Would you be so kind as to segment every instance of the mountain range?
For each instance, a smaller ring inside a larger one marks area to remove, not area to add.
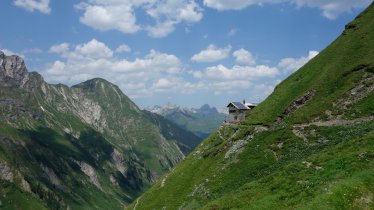
[[[216,107],[210,107],[207,103],[199,108],[183,108],[171,103],[169,103],[162,106],[147,107],[146,110],[158,114],[180,126],[180,127],[184,129],[192,132],[196,135],[203,139],[207,137],[219,127],[226,120],[226,114],[223,110],[219,112]]]
[[[121,209],[136,198],[166,172],[170,170],[180,161],[202,140],[190,132],[184,130],[161,116],[142,111],[116,86],[103,79],[96,78],[71,87],[61,84],[49,84],[36,72],[29,73],[22,58],[14,55],[8,56],[0,51],[0,191],[0,207],[6,209]]]
[[[128,209],[244,209],[374,209],[374,54],[374,4],[372,4],[354,20],[347,24],[341,36],[303,67],[279,84],[271,95],[254,109],[248,112],[246,120],[238,125],[225,125],[221,127],[200,144],[196,149],[169,173],[160,178],[154,186],[135,201]]]

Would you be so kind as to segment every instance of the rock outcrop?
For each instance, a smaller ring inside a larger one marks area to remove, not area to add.
[[[29,79],[29,74],[25,65],[24,60],[20,57],[15,55],[7,56],[1,51],[0,52],[0,85],[6,86],[19,87],[23,87]]]

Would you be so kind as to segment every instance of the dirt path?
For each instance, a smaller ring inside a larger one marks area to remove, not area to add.
[[[136,210],[137,207],[139,202],[139,197],[136,201],[135,205],[134,206],[133,210]]]
[[[337,119],[326,121],[315,122],[302,124],[298,124],[293,126],[293,130],[292,131],[294,135],[304,140],[305,143],[308,143],[308,140],[306,136],[303,131],[305,127],[308,127],[313,125],[318,126],[324,127],[329,126],[341,126],[352,125],[361,123],[365,122],[374,121],[374,116],[370,116],[368,117],[364,117],[352,120]]]
[[[315,122],[303,124],[294,125],[293,127],[296,128],[304,128],[312,125],[321,126],[340,126],[357,124],[365,122],[373,121],[374,120],[374,116],[368,116],[370,117],[365,117],[359,118],[352,120],[337,119],[326,121]]]

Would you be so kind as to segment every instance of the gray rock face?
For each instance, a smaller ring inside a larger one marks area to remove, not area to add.
[[[76,162],[80,167],[82,172],[87,175],[90,179],[90,182],[95,185],[98,189],[102,190],[98,177],[96,173],[96,172],[92,166],[82,161],[76,161]]]
[[[13,175],[12,171],[8,165],[6,163],[0,162],[0,178],[4,180],[6,180],[12,182],[13,182]]]
[[[0,50],[0,85],[4,86],[19,87],[23,87],[29,79],[29,74],[25,65],[24,60],[20,57],[15,55],[7,56],[2,52]]]

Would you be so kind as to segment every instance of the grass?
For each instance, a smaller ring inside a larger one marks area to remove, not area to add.
[[[43,210],[49,209],[44,205],[42,200],[35,198],[32,194],[19,190],[17,186],[14,184],[6,181],[0,180],[0,185],[2,186],[0,189],[0,209],[5,210],[31,210],[38,209]]]
[[[307,64],[280,84],[270,96],[250,113],[246,121],[238,126],[224,126],[210,136],[167,176],[161,178],[157,184],[139,198],[137,209],[306,209],[373,209],[374,180],[373,176],[374,156],[374,122],[367,122],[342,126],[308,126],[301,130],[307,138],[307,142],[293,134],[294,125],[308,123],[312,121],[327,121],[330,117],[325,111],[331,111],[335,118],[343,117],[351,119],[373,116],[374,102],[373,93],[345,108],[343,106],[333,107],[340,100],[349,100],[348,93],[366,77],[373,74],[374,46],[374,3],[365,12],[353,21],[340,37]],[[268,130],[257,134],[240,150],[232,158],[225,158],[225,154],[237,141],[247,139],[258,125],[267,126]],[[297,99],[309,91],[315,91],[315,96],[289,115],[284,111]],[[133,204],[127,209],[132,209]]]

